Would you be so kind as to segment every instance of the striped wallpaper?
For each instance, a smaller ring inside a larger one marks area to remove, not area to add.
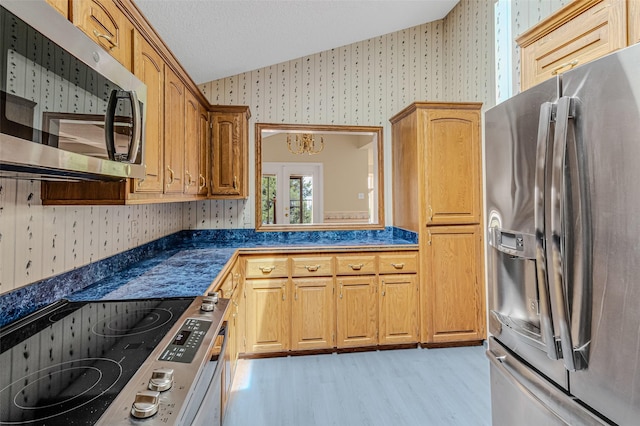
[[[387,223],[391,224],[390,169],[390,127],[387,120],[411,102],[419,100],[480,101],[487,107],[494,103],[493,62],[493,2],[489,0],[462,0],[445,19],[411,28],[201,85],[201,89],[212,104],[249,104],[252,114],[250,129],[250,165],[254,162],[254,122],[379,125],[384,127]],[[0,294],[145,243],[183,229],[253,228],[253,196],[246,200],[209,200],[197,202],[128,206],[41,206],[39,182],[0,179]],[[565,2],[561,0],[514,0],[514,31],[521,31]],[[250,186],[253,195],[253,166],[251,167]]]

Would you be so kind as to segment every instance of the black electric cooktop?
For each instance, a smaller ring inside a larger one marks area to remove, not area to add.
[[[194,298],[83,302],[59,302],[0,330],[0,425],[89,425],[94,424],[176,321],[192,302]]]

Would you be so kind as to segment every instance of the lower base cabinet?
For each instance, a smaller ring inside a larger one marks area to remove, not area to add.
[[[290,305],[287,285],[288,279],[246,279],[245,284],[246,306],[246,349],[248,353],[261,353],[285,351],[289,349],[290,319],[289,309]]]
[[[418,312],[419,288],[416,274],[399,274],[395,275],[383,275],[379,277],[380,286],[379,309],[379,344],[383,345],[415,343],[419,341]]]
[[[332,276],[313,278],[292,278],[293,295],[291,306],[291,350],[308,350],[333,348],[335,340],[334,280]]]
[[[425,245],[426,261],[424,287],[421,293],[424,307],[423,342],[433,345],[459,344],[465,342],[480,341],[485,339],[483,268],[481,231],[479,225],[462,225],[429,227],[429,242]]]
[[[375,275],[365,276],[337,277],[337,348],[344,348],[374,346],[378,344],[378,308],[377,289]]]

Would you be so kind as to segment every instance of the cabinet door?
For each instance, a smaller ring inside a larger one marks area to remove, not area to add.
[[[147,87],[147,102],[145,106],[145,130],[144,161],[146,175],[144,179],[134,179],[133,192],[162,193],[163,189],[164,149],[164,62],[157,52],[137,31],[134,36],[134,58],[133,69],[134,73]]]
[[[118,9],[113,0],[84,0],[80,1],[72,1],[72,20],[74,24],[105,49],[117,60],[128,69],[131,70],[132,60],[132,38],[133,26],[123,13]]]
[[[164,193],[183,193],[183,188],[184,163],[185,111],[185,87],[176,74],[166,66],[165,73],[165,185]]]
[[[604,0],[600,2],[590,1],[590,6],[585,10],[586,1],[574,1],[569,3],[550,17],[518,37],[517,42],[521,48],[521,78],[520,89],[523,91],[558,74],[565,72],[572,68],[586,63],[626,46],[628,37],[636,36],[634,28],[627,29],[627,6],[635,7],[636,0]],[[633,16],[629,15],[631,26],[638,22],[631,22]]]
[[[377,345],[378,317],[378,310],[377,289],[375,283],[375,276],[362,276],[346,277],[338,276],[337,281],[337,348],[369,346]]]
[[[482,266],[482,244],[479,226],[452,226],[450,227],[431,227],[428,231],[428,240],[424,245],[426,256],[424,301],[427,309],[425,310],[426,334],[425,339],[427,343],[448,343],[481,340],[485,338],[484,290]]]
[[[245,280],[247,319],[246,326],[247,352],[252,353],[277,352],[289,350],[289,327],[290,321],[289,308],[290,304],[288,292],[287,279],[260,279],[256,280]]]
[[[200,139],[199,135],[200,119],[199,103],[193,94],[187,90],[185,94],[185,146],[184,193],[189,194],[198,194],[198,182],[200,158]]]
[[[241,332],[243,324],[241,318],[241,302],[244,290],[243,283],[239,283],[235,289],[232,298],[232,306],[231,325],[233,333],[233,343],[231,346],[231,380],[234,377],[237,365],[238,355],[241,351],[241,342],[245,335]]]
[[[416,274],[400,274],[396,275],[380,275],[380,294],[379,301],[380,311],[379,344],[398,344],[419,342],[418,325],[418,282]]]
[[[199,137],[200,141],[199,148],[199,159],[198,188],[198,195],[208,195],[209,193],[208,175],[209,171],[208,157],[209,145],[209,117],[208,113],[204,107],[200,104],[199,111]]]
[[[481,200],[480,143],[480,111],[445,109],[424,110],[427,133],[424,174],[427,185],[425,192],[427,224],[459,224],[480,223]]]
[[[292,282],[293,288],[291,350],[321,349],[333,347],[335,333],[334,320],[335,316],[333,286],[334,281],[332,277],[318,278],[295,278]]]
[[[246,182],[242,182],[244,174],[243,169],[243,156],[246,155],[242,146],[243,136],[243,130],[241,124],[242,116],[238,113],[219,113],[217,112],[212,114],[212,151],[211,155],[212,161],[211,173],[212,173],[211,191],[212,195],[224,195],[239,196],[242,194],[241,187]]]

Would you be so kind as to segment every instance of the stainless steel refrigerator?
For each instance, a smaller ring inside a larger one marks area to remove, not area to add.
[[[489,340],[493,425],[572,425],[599,424],[640,425],[640,45],[635,45],[579,67],[517,95],[485,112],[486,172],[486,217],[488,222]]]

